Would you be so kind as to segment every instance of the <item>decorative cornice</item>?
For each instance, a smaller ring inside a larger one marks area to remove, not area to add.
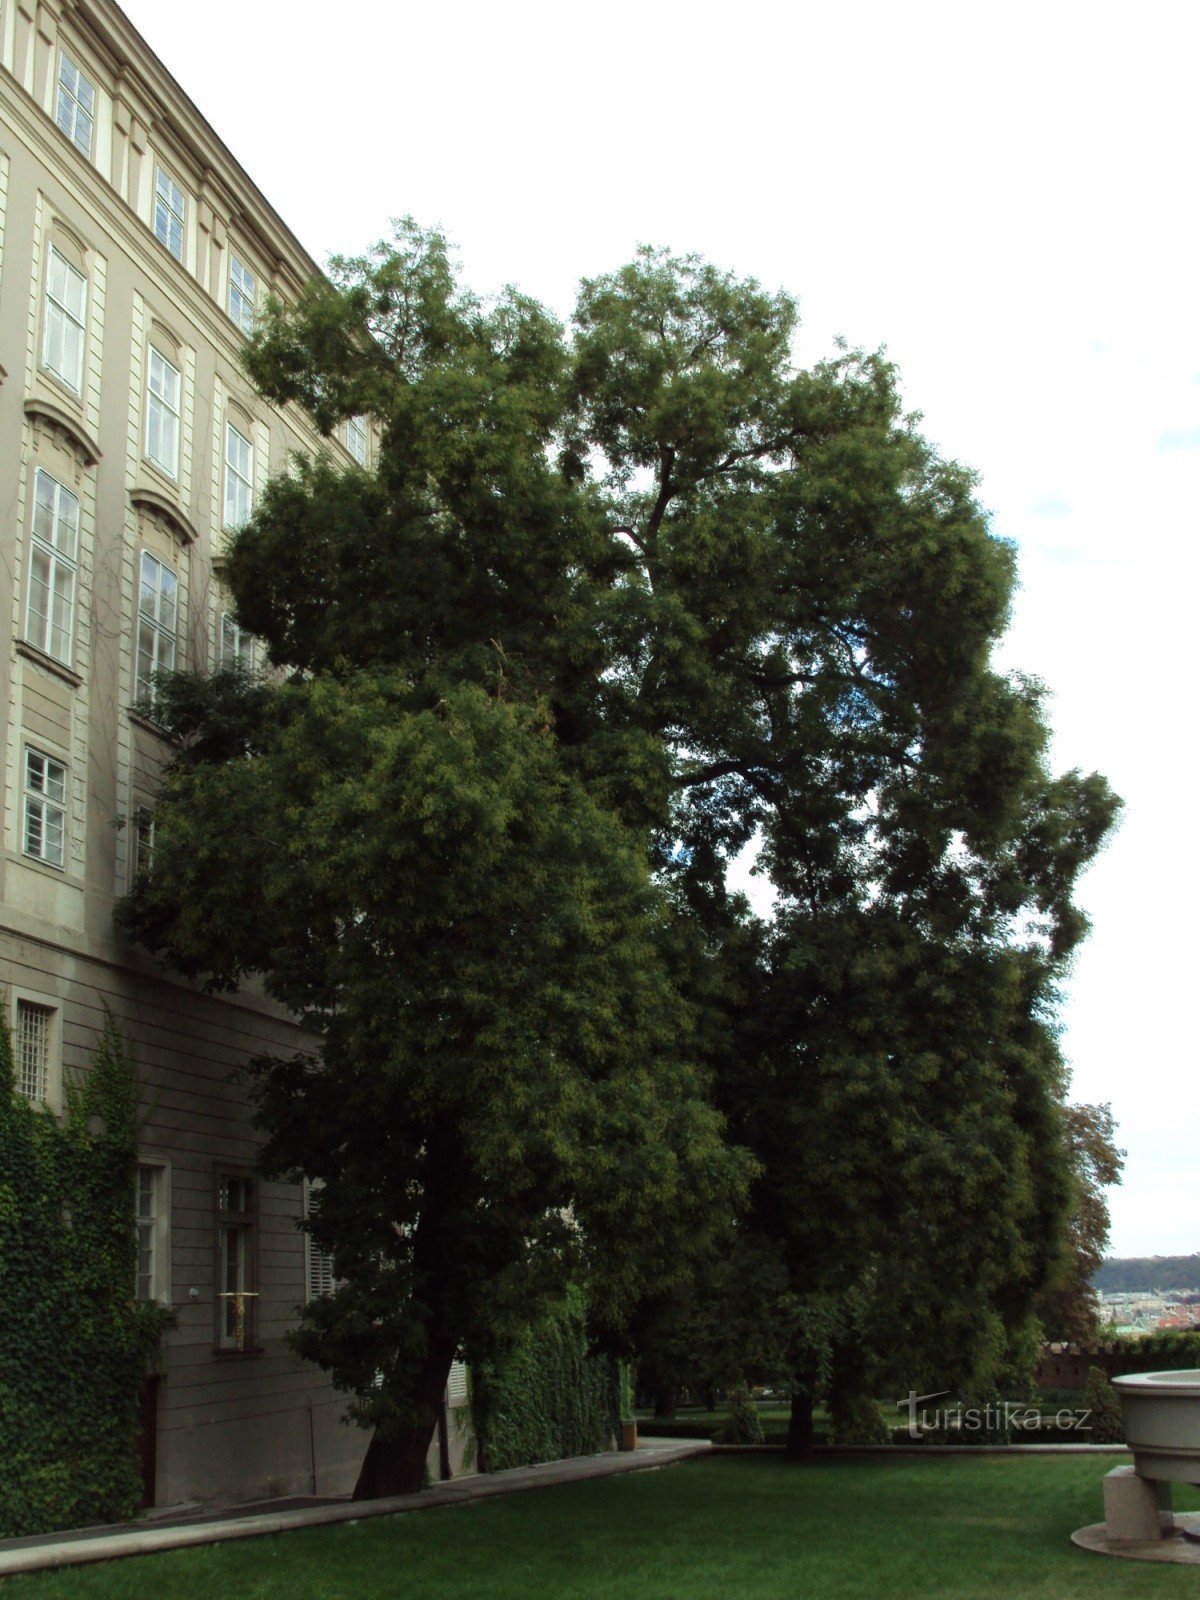
[[[126,98],[144,105],[149,123],[162,131],[193,170],[196,181],[220,186],[235,203],[234,209],[246,218],[242,228],[265,256],[285,256],[290,274],[300,284],[320,274],[321,268],[276,211],[114,0],[72,0],[76,16],[113,60]]]
[[[33,419],[39,418],[65,433],[76,450],[82,454],[88,467],[95,466],[101,458],[101,451],[80,421],[58,406],[42,398],[34,397],[26,400],[24,404],[25,415]]]
[[[169,522],[182,542],[190,545],[197,541],[197,531],[183,512],[170,499],[151,488],[140,486],[130,491],[130,499],[135,509],[143,509],[163,518]]]

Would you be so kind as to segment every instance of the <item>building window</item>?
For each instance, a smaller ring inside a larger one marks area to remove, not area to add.
[[[248,335],[252,332],[256,310],[255,277],[231,251],[228,305],[230,317],[243,333]]]
[[[360,465],[366,466],[368,454],[368,431],[365,417],[351,417],[346,423],[346,441],[349,452]]]
[[[221,1349],[244,1350],[254,1347],[256,1293],[254,1287],[254,1184],[249,1177],[221,1174],[218,1178],[218,1345]]]
[[[80,500],[42,468],[36,469],[26,626],[26,641],[67,666],[71,663],[74,605],[76,587]]]
[[[49,247],[46,286],[46,300],[43,335],[42,365],[78,396],[82,393],[86,313],[87,279],[51,243]]]
[[[156,674],[175,669],[178,613],[178,579],[172,569],[144,550],[141,559],[138,616],[137,660],[135,698],[152,706],[154,702]]]
[[[235,530],[245,525],[250,519],[253,495],[254,452],[252,443],[231,423],[226,425],[224,528]]]
[[[146,876],[152,871],[156,840],[156,826],[153,814],[146,806],[139,806],[135,811],[134,834],[134,877]]]
[[[156,180],[154,218],[154,229],[156,236],[177,260],[183,261],[186,206],[185,196],[181,188],[160,164],[156,169]]]
[[[311,1233],[306,1230],[305,1239],[306,1303],[329,1296],[333,1293],[336,1281],[332,1254],[314,1243]],[[307,1222],[319,1207],[319,1196],[322,1185],[319,1180],[305,1180],[303,1187],[304,1218]]]
[[[180,404],[180,372],[155,346],[150,346],[147,397],[146,455],[173,479],[177,478]]]
[[[24,816],[23,845],[24,854],[61,869],[64,865],[66,827],[67,769],[63,763],[27,746],[25,752]]]
[[[230,614],[223,613],[221,620],[220,666],[224,668],[239,666],[252,673],[257,665],[257,641],[253,635],[240,628]]]
[[[16,1091],[37,1106],[44,1106],[50,1100],[51,1080],[51,1048],[53,1044],[54,1006],[37,1005],[31,1000],[19,1000],[16,1004]]]
[[[136,1211],[138,1235],[138,1254],[136,1276],[136,1299],[147,1302],[170,1303],[168,1247],[168,1232],[167,1169],[161,1165],[139,1164],[137,1171],[137,1188]]]
[[[95,88],[65,52],[60,55],[56,113],[56,124],[86,157],[91,155],[95,114]]]

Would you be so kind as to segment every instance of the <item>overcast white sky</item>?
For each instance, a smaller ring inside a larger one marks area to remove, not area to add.
[[[1125,1185],[1112,1196],[1115,1254],[1200,1251],[1200,1100],[1193,975],[1198,878],[1188,797],[1194,786],[1192,667],[1200,482],[1200,287],[1197,276],[1195,65],[1200,58],[1200,7],[1177,0],[1128,4],[802,3],[788,6],[613,0],[603,6],[467,0],[441,8],[357,0],[340,35],[329,32],[339,9],[298,0],[207,0],[203,7],[123,0],[132,20],[314,256],[359,251],[403,212],[442,226],[459,247],[466,282],[486,293],[512,280],[567,316],[578,278],[618,267],[641,241],[691,251],[799,297],[804,321],[800,355],[825,355],[835,335],[888,350],[902,371],[905,396],[943,452],[977,467],[995,531],[1020,545],[1022,588],[1004,658],[1052,686],[1056,765],[1102,769],[1128,803],[1122,831],[1082,885],[1095,930],[1074,971],[1063,1019],[1075,1099],[1112,1102],[1128,1157]]]

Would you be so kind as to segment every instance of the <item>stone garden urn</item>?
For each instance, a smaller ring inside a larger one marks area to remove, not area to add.
[[[1133,1453],[1138,1476],[1149,1480],[1200,1485],[1200,1369],[1143,1373],[1113,1378],[1113,1383],[1121,1403],[1127,1444]]]

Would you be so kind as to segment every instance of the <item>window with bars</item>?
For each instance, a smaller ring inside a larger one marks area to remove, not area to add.
[[[184,254],[184,235],[186,211],[186,201],[183,190],[166,169],[158,164],[156,172],[154,218],[154,232],[159,240],[177,260],[182,261]]]
[[[145,455],[173,479],[177,478],[180,411],[180,371],[153,344],[149,348]]]
[[[253,497],[254,455],[252,442],[230,421],[226,426],[224,527],[232,531],[243,527],[250,519]]]
[[[178,619],[178,580],[175,571],[144,550],[141,559],[135,696],[138,702],[154,706],[156,674],[175,669]]]
[[[68,55],[63,51],[60,55],[55,120],[59,128],[85,156],[91,156],[96,105],[95,87]]]
[[[256,1304],[254,1247],[255,1199],[253,1179],[242,1175],[220,1174],[218,1178],[217,1218],[218,1224],[218,1347],[227,1350],[246,1350],[254,1347],[256,1322],[255,1309]]]
[[[31,530],[28,596],[25,635],[28,642],[68,666],[71,662],[80,514],[80,499],[40,467],[35,472],[34,505]]]
[[[84,275],[51,243],[47,251],[46,296],[43,328],[42,365],[76,395],[82,395],[86,320],[87,281]]]
[[[306,1303],[332,1294],[336,1283],[333,1255],[315,1243],[310,1232],[306,1231],[305,1238]],[[319,1209],[321,1184],[319,1180],[305,1180],[303,1188],[304,1217],[308,1221]]]
[[[15,1009],[15,1063],[17,1092],[35,1105],[49,1104],[52,1088],[52,1049],[55,1014],[54,1008],[18,997]]]
[[[360,465],[366,465],[368,454],[368,432],[366,418],[359,416],[348,419],[346,426],[346,441],[349,452]]]
[[[27,745],[25,752],[23,849],[25,854],[57,868],[62,868],[65,861],[67,770],[63,763]]]
[[[256,308],[256,283],[254,275],[231,250],[228,302],[229,315],[242,332],[248,335],[252,332]]]
[[[138,1237],[138,1252],[135,1289],[137,1300],[149,1302],[169,1303],[170,1298],[168,1246],[168,1207],[167,1168],[160,1164],[139,1164],[137,1174],[136,1216]]]

